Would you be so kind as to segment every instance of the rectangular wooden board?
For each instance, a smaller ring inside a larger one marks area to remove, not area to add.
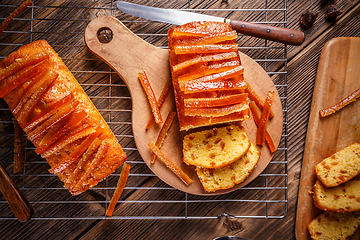
[[[299,188],[295,233],[297,240],[304,240],[311,239],[307,227],[311,220],[322,212],[314,206],[312,197],[309,193],[316,180],[315,166],[325,158],[353,143],[360,140],[360,100],[352,103],[341,110],[327,117],[323,118],[318,114],[320,110],[331,106],[337,103],[360,87],[360,38],[342,37],[344,38],[335,38],[326,43],[320,55],[309,120]]]

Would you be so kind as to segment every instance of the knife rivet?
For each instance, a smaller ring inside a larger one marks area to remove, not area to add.
[[[113,33],[111,29],[107,27],[103,27],[105,28],[100,28],[97,33],[97,35],[99,42],[103,43],[105,44],[110,42],[113,38]]]
[[[292,33],[291,32],[290,37],[294,37],[294,34]]]
[[[272,31],[269,29],[267,29],[266,32],[269,33]]]
[[[245,28],[245,26],[246,25],[242,24],[242,28]]]

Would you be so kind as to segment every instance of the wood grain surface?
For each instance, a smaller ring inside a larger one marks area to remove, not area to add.
[[[320,57],[315,85],[314,89],[308,128],[303,162],[300,182],[295,234],[298,240],[303,240],[310,239],[307,226],[321,211],[314,206],[311,191],[316,179],[315,170],[315,166],[324,159],[351,144],[360,140],[360,127],[359,123],[360,105],[359,101],[354,102],[345,107],[341,110],[329,116],[323,118],[319,115],[319,111],[325,108],[332,106],[340,101],[360,87],[360,38],[341,37],[343,38],[335,38],[326,43],[323,49]]]
[[[263,187],[276,183],[275,188],[267,191],[266,195],[270,201],[244,204],[218,202],[206,204],[199,204],[189,210],[189,214],[193,210],[201,213],[214,215],[229,212],[235,215],[251,215],[255,217],[245,218],[235,218],[220,216],[216,219],[199,218],[195,219],[115,219],[97,220],[92,218],[95,214],[104,212],[105,205],[89,204],[81,205],[83,201],[96,201],[105,202],[106,198],[95,189],[86,193],[79,198],[74,199],[61,190],[61,186],[55,178],[48,176],[39,178],[34,175],[47,173],[47,168],[32,152],[31,146],[27,146],[28,152],[26,156],[26,181],[22,181],[24,175],[11,175],[26,195],[34,208],[35,217],[51,215],[62,219],[32,220],[26,223],[5,219],[0,219],[2,238],[7,239],[203,239],[211,239],[221,236],[234,235],[259,240],[267,239],[282,240],[295,239],[295,222],[299,184],[312,96],[320,53],[326,42],[337,37],[360,37],[360,0],[306,1],[287,0],[286,15],[281,11],[246,11],[246,9],[284,9],[284,1],[239,1],[235,0],[223,1],[156,1],[134,0],[135,3],[168,8],[197,8],[210,9],[207,13],[227,18],[228,11],[213,12],[214,9],[236,8],[240,9],[229,16],[248,21],[284,21],[285,15],[287,27],[304,31],[307,40],[300,46],[288,46],[284,52],[280,45],[260,39],[241,35],[238,40],[242,52],[254,59],[269,72],[274,83],[282,85],[287,78],[287,88],[278,93],[287,92],[287,98],[281,100],[287,103],[285,123],[284,127],[288,130],[286,145],[288,154],[285,171],[279,167],[278,174],[286,173],[288,178],[269,177],[270,181],[265,183],[260,175],[250,186],[249,190],[239,190],[226,197],[238,196],[256,199],[264,193]],[[118,11],[112,9],[112,1],[56,0],[34,0],[36,7],[28,9],[18,16],[0,37],[0,56],[4,57],[20,45],[42,38],[46,39],[53,46],[86,89],[88,94],[101,94],[102,92],[92,88],[92,83],[106,83],[106,77],[101,71],[110,69],[101,61],[84,61],[84,59],[93,59],[93,55],[87,50],[83,40],[83,32],[91,19],[105,15],[112,15],[125,22],[127,27],[139,35],[149,34],[141,37],[156,46],[166,45],[166,41],[157,37],[167,33],[169,26],[146,22],[129,16],[125,16]],[[133,205],[126,203],[117,205],[116,214],[122,214],[132,210],[139,210],[146,214],[151,214],[157,211],[168,215],[183,214],[179,204],[143,204]],[[133,168],[131,186],[157,187],[165,185],[162,180],[150,176],[144,179],[137,177],[137,173],[147,171],[148,167],[144,164]],[[167,192],[130,190],[121,198],[128,200],[138,200],[164,198]],[[11,135],[3,135],[1,161],[8,172],[12,171]],[[301,29],[299,23],[300,14],[308,8],[318,11],[319,15],[313,27],[307,30]],[[110,73],[111,82],[125,100],[114,99],[118,106],[131,109],[130,94],[120,86],[116,74]],[[342,15],[331,21],[326,20],[324,16],[327,6],[334,4],[344,11]],[[131,162],[140,156],[132,150],[136,146],[130,138],[125,137],[120,139],[122,145],[126,147]],[[126,136],[131,134],[131,128],[124,126],[111,126],[117,131]],[[2,21],[14,8],[0,6],[0,17]],[[265,204],[270,207],[271,213],[281,217],[256,217],[263,214]],[[15,6],[21,4],[22,0],[5,0],[0,3]],[[9,216],[8,209],[4,206],[1,196],[1,216]],[[271,203],[271,199],[277,199],[283,195],[288,196],[282,203]],[[11,115],[1,110],[1,119],[11,121]],[[262,175],[272,172],[278,164],[270,164]],[[131,121],[130,114],[123,111],[121,121]],[[8,133],[12,131],[12,124],[6,124],[0,129]],[[118,117],[107,113],[106,109],[101,112],[112,121]],[[275,198],[276,193],[286,184],[285,193]],[[47,186],[47,191],[31,191],[32,188]],[[108,179],[110,186],[116,186],[117,177]],[[108,99],[92,98],[97,105]],[[57,200],[57,204],[43,204],[49,199]],[[174,193],[170,193],[176,200],[184,197]],[[93,75],[85,71],[92,68],[98,73]],[[73,214],[81,218],[65,219]],[[196,202],[206,198],[190,198]],[[78,202],[75,206],[64,201]],[[286,72],[286,78],[281,74],[275,72]],[[37,21],[29,20],[33,15]],[[282,23],[270,25],[285,26]],[[360,240],[360,231],[356,239]],[[287,59],[287,64],[280,60]],[[263,61],[266,57],[270,61]],[[283,159],[281,155],[277,159]]]

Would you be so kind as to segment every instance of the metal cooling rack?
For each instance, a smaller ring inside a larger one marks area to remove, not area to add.
[[[112,219],[179,219],[218,218],[224,216],[230,216],[240,218],[283,218],[287,212],[287,60],[286,45],[241,35],[238,37],[239,50],[250,56],[264,68],[274,81],[282,101],[284,118],[283,132],[279,148],[269,165],[259,177],[246,187],[226,195],[214,196],[196,196],[179,191],[165,184],[151,172],[141,158],[135,146],[131,123],[131,98],[126,86],[116,73],[88,51],[83,40],[84,31],[88,23],[97,16],[110,15],[116,17],[141,38],[160,48],[167,48],[166,34],[171,25],[141,19],[122,13],[115,8],[116,1],[50,1],[34,0],[32,5],[16,17],[0,37],[0,61],[19,47],[30,42],[40,39],[46,39],[60,56],[90,97],[112,130],[129,158],[128,162],[132,167],[127,185]],[[12,174],[13,148],[13,130],[12,115],[5,102],[1,98],[0,103],[0,161],[27,197],[34,210],[33,220],[60,219],[104,219],[106,210],[118,180],[120,168],[94,188],[79,196],[71,196],[57,177],[49,173],[46,161],[35,154],[33,145],[23,136],[24,154],[25,158],[23,172],[19,174]],[[131,2],[165,8],[184,9],[218,16],[243,19],[247,21],[269,24],[276,26],[286,27],[286,0],[270,1],[258,1],[246,7],[239,1],[205,1],[201,0],[177,1],[144,1],[140,0]],[[0,2],[0,21],[2,22],[22,1],[9,0]],[[2,196],[0,196],[0,219],[16,219]],[[242,209],[241,214],[233,209]],[[256,208],[256,214],[251,210]]]

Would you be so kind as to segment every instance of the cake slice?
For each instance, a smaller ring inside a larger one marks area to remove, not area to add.
[[[36,148],[36,152],[46,159],[51,168],[50,172],[56,174],[73,195],[79,194],[94,186],[113,172],[126,161],[127,157],[107,124],[82,88],[58,55],[45,40],[39,40],[23,46],[5,58],[0,64],[0,96],[4,98],[16,119]]]
[[[183,160],[186,164],[204,168],[211,168],[213,169],[225,167],[236,161],[244,155],[249,149],[251,144],[244,127],[233,124],[227,126],[191,133],[185,136],[183,142]]]
[[[307,227],[312,239],[317,240],[346,240],[350,238],[356,231],[360,225],[360,212],[348,213],[324,212],[310,222]]]
[[[244,156],[243,155],[240,159],[226,167],[215,169],[202,168],[198,167],[196,169],[197,174],[203,186],[205,191],[211,192],[219,190],[223,190],[231,188],[236,184],[243,182],[251,173],[256,166],[258,162],[260,157],[260,153],[252,142],[249,149]]]
[[[318,178],[322,183],[326,187],[332,187],[337,186],[343,183],[348,181],[356,176],[360,173],[360,143],[357,142],[337,152],[329,157],[324,159],[323,161],[316,165],[315,170],[316,174]]]
[[[317,180],[313,188],[313,194],[314,204],[316,207],[325,211],[342,212],[351,212],[360,210],[360,179],[354,179],[349,181],[338,186],[329,188],[325,188],[319,180]]]

